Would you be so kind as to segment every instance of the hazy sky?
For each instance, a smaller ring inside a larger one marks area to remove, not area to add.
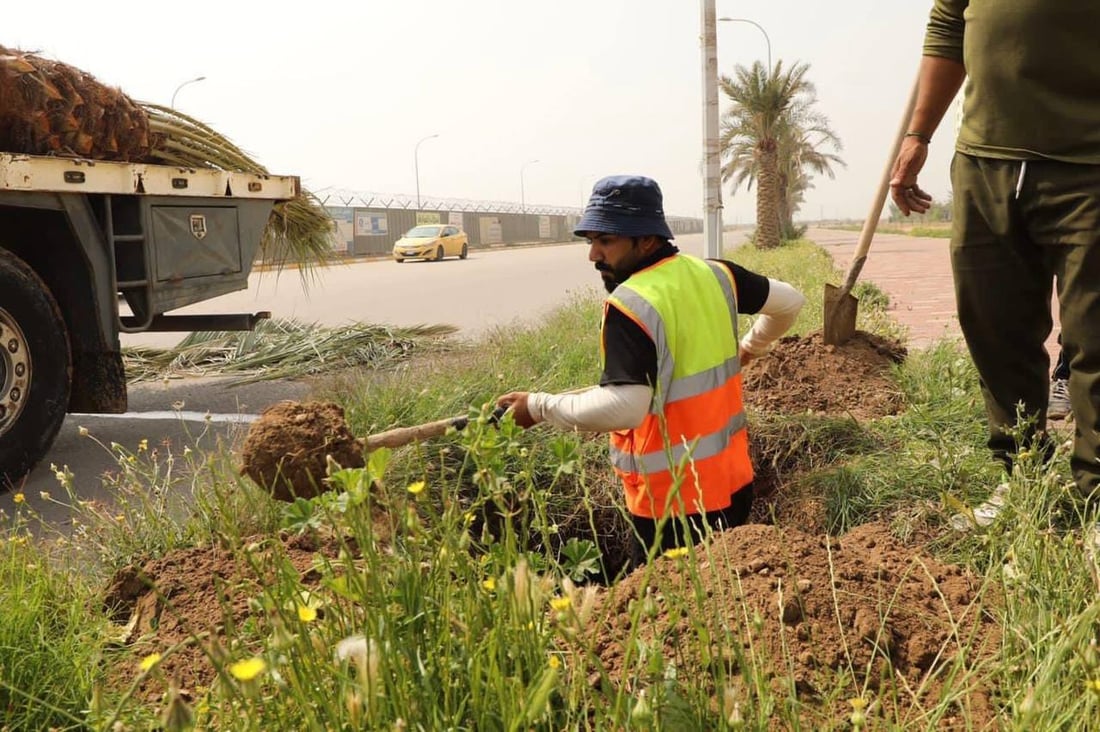
[[[519,201],[521,167],[527,203],[580,206],[597,177],[615,173],[646,173],[661,182],[670,214],[698,216],[702,208],[702,91],[699,0],[358,0],[286,4],[197,0],[180,3],[60,0],[48,6],[6,2],[0,44],[37,52],[75,66],[141,100],[167,104],[180,83],[203,74],[207,79],[179,89],[177,107],[227,135],[274,173],[300,175],[309,188],[414,194],[414,146],[424,136],[439,134],[419,147],[419,184],[423,196]],[[809,191],[802,217],[864,217],[874,195],[917,67],[930,0],[717,0],[717,15],[753,19],[768,31],[773,60],[809,62],[820,105],[842,140],[847,167]],[[726,22],[718,25],[720,71],[766,58],[765,36],[751,24]],[[935,140],[922,182],[937,198],[947,196],[953,109]],[[726,223],[747,223],[754,215],[753,193],[724,194]]]

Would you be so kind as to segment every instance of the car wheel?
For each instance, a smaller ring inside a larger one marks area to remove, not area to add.
[[[28,265],[10,253],[0,250],[0,492],[16,484],[49,450],[64,419],[68,407],[71,377],[71,358],[66,325],[56,302],[46,285]]]
[[[468,255],[468,244],[463,242],[460,255],[460,259],[467,259]]]
[[[443,246],[442,245],[437,248],[435,255],[435,261],[440,261],[444,258],[445,254]]]
[[[402,264],[405,260],[402,258],[395,258],[395,261],[400,264],[401,262]]]

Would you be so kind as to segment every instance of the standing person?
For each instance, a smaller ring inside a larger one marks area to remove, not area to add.
[[[610,433],[610,462],[624,485],[626,505],[638,536],[637,563],[655,543],[661,550],[699,542],[707,530],[739,526],[749,516],[753,494],[753,469],[750,461],[742,392],[741,366],[768,352],[775,341],[792,326],[805,300],[791,285],[756,274],[728,261],[705,260],[679,253],[664,217],[662,192],[653,179],[637,176],[611,176],[597,182],[575,233],[589,241],[588,258],[599,272],[607,290],[601,333],[602,372],[598,386],[581,393],[512,392],[499,397],[497,404],[511,408],[517,423],[525,428],[544,421],[562,429]],[[761,314],[748,332],[738,341],[737,314]]]
[[[1082,512],[1094,516],[1100,480],[1100,331],[1100,190],[1100,66],[1095,34],[1100,25],[1100,3],[1090,0],[935,0],[926,31],[917,103],[893,171],[890,194],[903,213],[927,211],[931,198],[916,183],[934,133],[965,77],[968,83],[952,169],[954,216],[951,249],[959,322],[980,377],[990,427],[989,446],[1010,472],[1017,448],[1010,431],[1017,421],[1017,404],[1031,422],[1026,441],[1043,440],[1048,400],[1049,356],[1043,345],[1052,328],[1051,292],[1056,283],[1071,405],[1077,425],[1071,462]],[[990,524],[1004,503],[1005,485],[970,515],[952,519],[958,527]]]

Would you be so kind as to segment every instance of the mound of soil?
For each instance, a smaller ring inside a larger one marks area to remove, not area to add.
[[[343,468],[361,467],[365,464],[362,446],[348,428],[342,407],[330,402],[304,402],[284,401],[267,408],[251,426],[240,453],[242,473],[267,490],[278,500],[292,501],[297,497],[310,498],[324,491],[328,456]]]
[[[136,658],[171,649],[158,664],[165,678],[174,680],[182,691],[190,694],[212,686],[217,674],[210,658],[227,658],[226,627],[235,628],[256,615],[250,605],[272,578],[258,575],[255,567],[272,565],[268,559],[273,548],[264,542],[280,541],[283,547],[275,556],[286,559],[300,575],[303,586],[311,587],[320,579],[313,567],[318,554],[336,558],[341,543],[304,534],[272,538],[254,537],[257,550],[248,562],[220,547],[212,546],[176,550],[161,558],[119,570],[105,592],[104,607],[110,619],[127,625],[122,644],[131,645]],[[138,675],[137,663],[114,664],[119,688],[128,688]],[[151,702],[158,701],[165,690],[164,683],[148,677],[138,690],[141,697]],[[234,659],[246,651],[237,649]]]
[[[644,669],[625,657],[631,636],[676,665],[679,678],[712,678],[703,661],[685,654],[698,646],[698,628],[706,627],[712,640],[712,662],[725,663],[732,676],[749,669],[738,667],[738,654],[773,672],[776,699],[785,699],[789,669],[810,728],[833,727],[851,712],[845,699],[820,699],[817,690],[836,687],[830,676],[838,670],[850,673],[853,695],[916,695],[912,713],[934,705],[946,682],[939,674],[958,660],[957,637],[964,640],[967,667],[997,651],[1000,631],[992,619],[976,608],[977,580],[958,567],[947,565],[902,546],[885,527],[871,524],[833,539],[762,525],[748,525],[715,535],[705,551],[698,547],[699,575],[696,581],[684,561],[660,557],[652,568],[640,568],[613,587],[601,589],[590,638],[612,682],[632,689],[650,682]],[[225,628],[266,621],[253,602],[271,582],[267,567],[285,567],[279,559],[284,554],[306,588],[320,580],[315,568],[318,554],[334,558],[342,548],[336,539],[302,535],[257,538],[249,561],[218,547],[184,549],[118,573],[106,594],[105,607],[116,622],[129,622],[124,640],[136,658],[173,648],[160,662],[162,678],[174,680],[184,692],[197,693],[215,683],[216,673],[210,658],[237,658],[256,649],[227,650]],[[971,686],[960,702],[971,728],[983,728],[996,717],[987,690]],[[158,703],[165,688],[163,680],[148,678],[139,687],[139,697],[150,703]],[[127,688],[138,675],[136,663],[116,664],[119,688]],[[638,617],[637,599],[653,598],[652,613]]]
[[[883,525],[866,524],[837,539],[794,530],[753,524],[714,535],[705,552],[697,547],[698,579],[691,574],[686,559],[659,558],[652,570],[638,569],[615,587],[601,591],[606,623],[596,631],[596,650],[613,679],[638,686],[660,680],[646,678],[646,663],[639,664],[637,651],[626,661],[627,648],[645,646],[677,666],[678,678],[708,678],[706,661],[684,655],[698,645],[699,627],[706,627],[711,641],[712,663],[723,663],[733,677],[751,670],[739,663],[751,656],[774,674],[773,691],[781,701],[789,692],[784,685],[790,677],[809,714],[822,716],[806,720],[810,728],[832,728],[852,711],[843,698],[832,708],[818,697],[819,690],[834,689],[836,671],[848,672],[853,682],[852,698],[866,688],[868,695],[916,696],[912,714],[934,707],[948,680],[946,672],[963,652],[968,667],[997,652],[1000,630],[994,619],[978,609],[977,580],[962,569],[916,553],[899,543]],[[945,727],[983,728],[996,717],[986,689],[970,688],[961,700],[966,717],[943,721]],[[642,599],[649,613],[641,612],[632,612]]]
[[[861,421],[899,413],[904,405],[902,396],[890,374],[891,367],[905,360],[907,353],[902,344],[858,330],[851,339],[840,345],[826,345],[819,331],[804,337],[790,336],[781,338],[770,353],[744,367],[743,380],[747,405],[759,411],[782,414],[802,414],[808,412],[827,415],[849,415]]]

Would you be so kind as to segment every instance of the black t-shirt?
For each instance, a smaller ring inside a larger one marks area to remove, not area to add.
[[[619,384],[641,384],[650,385],[655,384],[658,370],[655,344],[641,327],[615,307],[609,306],[602,333],[605,355],[605,366],[600,379],[600,386]],[[764,305],[769,293],[770,285],[767,277],[750,271],[730,261],[717,260],[729,268],[735,281],[738,313],[748,315],[757,314]]]

